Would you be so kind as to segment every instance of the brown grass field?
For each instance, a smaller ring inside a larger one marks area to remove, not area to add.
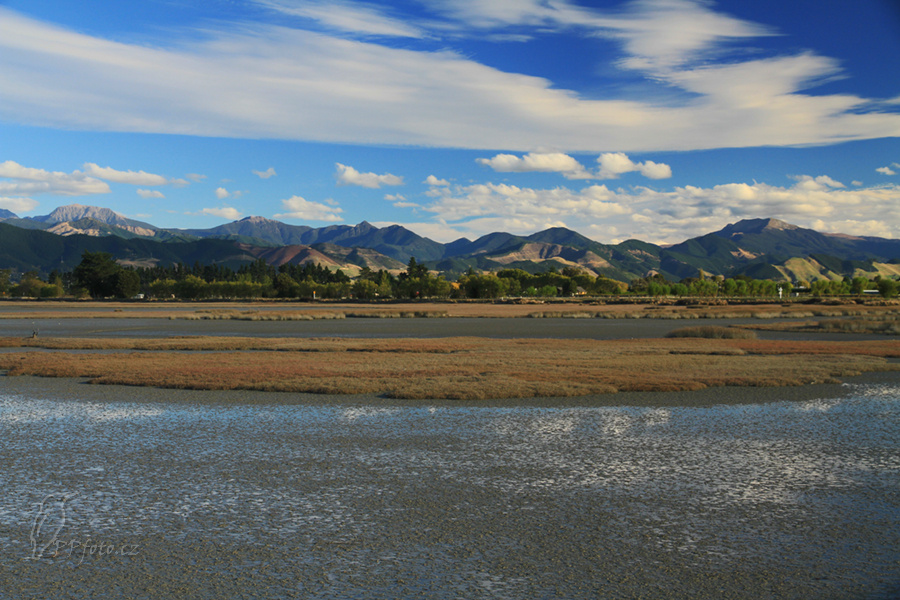
[[[579,396],[628,391],[680,391],[722,386],[785,386],[832,382],[859,373],[900,369],[900,342],[893,340],[857,342],[783,341],[690,338],[604,341],[572,339],[544,339],[532,340],[468,338],[417,339],[329,339],[202,337],[182,337],[156,339],[0,338],[0,369],[11,375],[87,378],[91,383],[215,390],[249,390],[335,394],[372,394],[405,399],[476,399]]]
[[[303,320],[363,317],[370,318],[424,318],[433,317],[495,318],[550,317],[575,318],[651,318],[674,319],[735,318],[784,318],[801,319],[856,316],[871,318],[900,315],[900,303],[875,300],[860,305],[855,302],[809,304],[798,302],[747,304],[729,304],[724,301],[704,300],[691,305],[662,300],[652,303],[619,303],[593,299],[584,301],[462,302],[355,303],[297,302],[276,301],[262,302],[59,302],[46,301],[22,302],[0,302],[0,319],[145,318],[204,320]]]
[[[885,316],[881,318],[864,318],[830,319],[816,321],[786,322],[748,325],[737,326],[745,330],[758,329],[756,330],[811,333],[823,332],[828,333],[847,333],[870,334],[900,335],[900,319],[896,316]]]

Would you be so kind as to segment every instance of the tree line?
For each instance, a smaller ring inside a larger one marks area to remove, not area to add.
[[[395,275],[385,270],[362,269],[354,280],[339,270],[312,263],[302,265],[288,264],[275,267],[260,259],[233,269],[223,265],[179,264],[151,267],[128,267],[119,265],[109,253],[85,251],[79,264],[70,272],[52,271],[44,281],[35,270],[25,273],[17,283],[10,282],[10,270],[0,270],[0,296],[52,298],[66,295],[99,298],[132,298],[141,296],[162,299],[241,299],[264,298],[315,299],[357,298],[361,299],[394,298],[399,299],[536,297],[621,295],[660,296],[785,297],[798,289],[815,296],[860,295],[872,289],[884,297],[895,297],[898,292],[898,281],[878,276],[871,280],[863,277],[790,283],[744,277],[700,276],[671,282],[659,274],[634,279],[628,284],[601,276],[593,276],[576,267],[566,266],[561,271],[553,266],[544,272],[534,274],[515,268],[482,274],[471,269],[452,282],[411,258],[405,271]]]

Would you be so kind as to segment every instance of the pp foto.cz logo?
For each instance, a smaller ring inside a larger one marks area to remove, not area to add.
[[[119,556],[136,556],[139,552],[139,546],[135,544],[114,544],[94,539],[90,536],[80,537],[72,526],[73,499],[78,496],[78,492],[46,495],[38,505],[29,535],[30,553],[25,560],[69,559],[74,557],[78,559],[76,566],[80,566],[88,557]]]

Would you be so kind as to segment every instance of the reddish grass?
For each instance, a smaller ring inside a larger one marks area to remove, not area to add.
[[[57,304],[53,302],[0,302],[0,318],[6,319],[139,318],[189,319],[290,320],[362,316],[369,317],[522,317],[535,316],[629,318],[673,318],[677,319],[769,317],[776,318],[798,318],[857,315],[875,317],[900,314],[900,304],[878,303],[859,305],[852,303],[833,305],[808,305],[799,303],[727,304],[699,304],[695,306],[676,305],[671,299],[650,303],[608,303],[603,299],[591,299],[584,301],[558,301],[518,303],[460,302],[433,302],[384,304],[308,303],[283,301],[255,302],[154,302],[144,303],[82,302]]]
[[[197,389],[239,389],[313,393],[378,394],[399,398],[448,398],[471,399],[586,395],[625,391],[677,391],[729,385],[752,386],[798,385],[831,381],[863,372],[900,368],[884,359],[900,357],[900,342],[823,342],[691,339],[593,341],[589,340],[504,340],[473,338],[363,340],[331,339],[179,338],[160,340],[130,339],[98,340],[0,340],[0,345],[26,347],[141,350],[121,353],[0,352],[0,368],[14,375],[85,377],[96,383],[102,383]],[[205,350],[188,356],[184,351]]]

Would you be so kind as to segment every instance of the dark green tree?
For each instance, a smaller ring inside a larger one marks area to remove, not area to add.
[[[879,292],[883,298],[892,298],[898,295],[898,282],[885,278],[881,278],[877,283]]]
[[[140,292],[141,287],[140,276],[133,269],[120,268],[113,277],[114,281],[113,294],[118,298],[132,298]]]
[[[111,254],[103,252],[92,252],[85,250],[81,262],[73,271],[75,283],[86,290],[93,297],[108,297],[116,294],[116,285],[118,272],[123,269],[113,259]]]

